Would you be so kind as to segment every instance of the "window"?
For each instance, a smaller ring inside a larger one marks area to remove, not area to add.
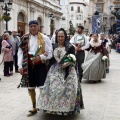
[[[62,17],[62,20],[65,20],[65,17]]]
[[[103,2],[103,0],[97,0],[97,2]]]
[[[74,11],[74,7],[72,5],[71,7],[71,11]]]
[[[24,14],[21,12],[18,14],[17,21],[22,22],[24,22]]]
[[[78,7],[77,10],[78,13],[80,13],[80,7]]]
[[[99,4],[101,3],[97,4],[96,5],[96,11],[100,12],[98,13],[103,13],[103,4]]]
[[[79,15],[80,17],[80,21],[81,19],[81,15]]]
[[[76,27],[81,26],[81,23],[78,23],[77,22]]]
[[[76,19],[79,20],[79,15],[76,15]]]
[[[74,15],[71,15],[71,20],[75,19],[74,18]]]

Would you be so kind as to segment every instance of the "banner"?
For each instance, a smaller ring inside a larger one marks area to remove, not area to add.
[[[102,24],[101,16],[99,15],[95,15],[93,16],[92,17],[92,33],[99,33],[97,34],[101,33],[101,30],[102,26],[101,28]]]

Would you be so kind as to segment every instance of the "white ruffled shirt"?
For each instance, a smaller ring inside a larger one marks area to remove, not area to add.
[[[83,50],[84,50],[88,48],[89,48],[89,41],[86,35],[83,34],[79,35],[77,34],[77,39],[81,39],[84,35],[85,44],[86,45],[80,48]],[[75,34],[71,39],[70,42],[72,44],[76,44],[77,42],[75,38],[76,36]]]
[[[47,35],[42,34],[45,44],[45,52],[49,53],[48,54],[48,56],[46,56],[43,54],[40,55],[41,60],[47,60],[51,58],[52,58],[53,52],[53,50],[51,42],[49,38],[50,37],[45,36]],[[30,48],[28,52],[28,54],[34,54],[38,47],[38,42],[37,37],[39,36],[35,35],[36,36],[30,35]],[[18,66],[20,70],[22,68],[23,58],[23,53],[21,48],[19,48],[18,51]]]

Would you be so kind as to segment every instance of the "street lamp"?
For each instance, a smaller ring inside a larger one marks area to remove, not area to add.
[[[50,35],[52,36],[53,35],[54,27],[54,15],[52,14],[50,14],[50,20],[51,18],[50,25]]]
[[[3,11],[4,9],[5,13],[3,14],[4,18],[3,19],[5,20],[6,24],[6,32],[8,29],[8,22],[10,19],[10,13],[7,12],[10,11],[11,11],[12,7],[12,2],[9,0],[0,0],[0,3]]]

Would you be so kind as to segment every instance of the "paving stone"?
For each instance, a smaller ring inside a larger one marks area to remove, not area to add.
[[[17,73],[14,73],[14,75],[10,77],[4,77],[3,74],[3,65],[0,65],[0,76],[2,79],[0,83],[0,120],[120,120],[120,71],[120,54],[119,54],[112,50],[112,53],[110,54],[111,60],[110,73],[108,74],[106,79],[105,79],[101,81],[103,82],[94,84],[94,83],[83,80],[81,84],[82,88],[84,102],[85,108],[86,109],[82,110],[80,115],[60,116],[51,115],[38,112],[37,114],[31,117],[27,117],[27,113],[31,108],[32,107],[30,99],[28,92],[28,90],[24,88],[17,89],[17,85],[19,84],[21,76]],[[39,94],[39,91],[37,88],[37,98]],[[0,62],[2,58],[2,55],[0,55]]]

